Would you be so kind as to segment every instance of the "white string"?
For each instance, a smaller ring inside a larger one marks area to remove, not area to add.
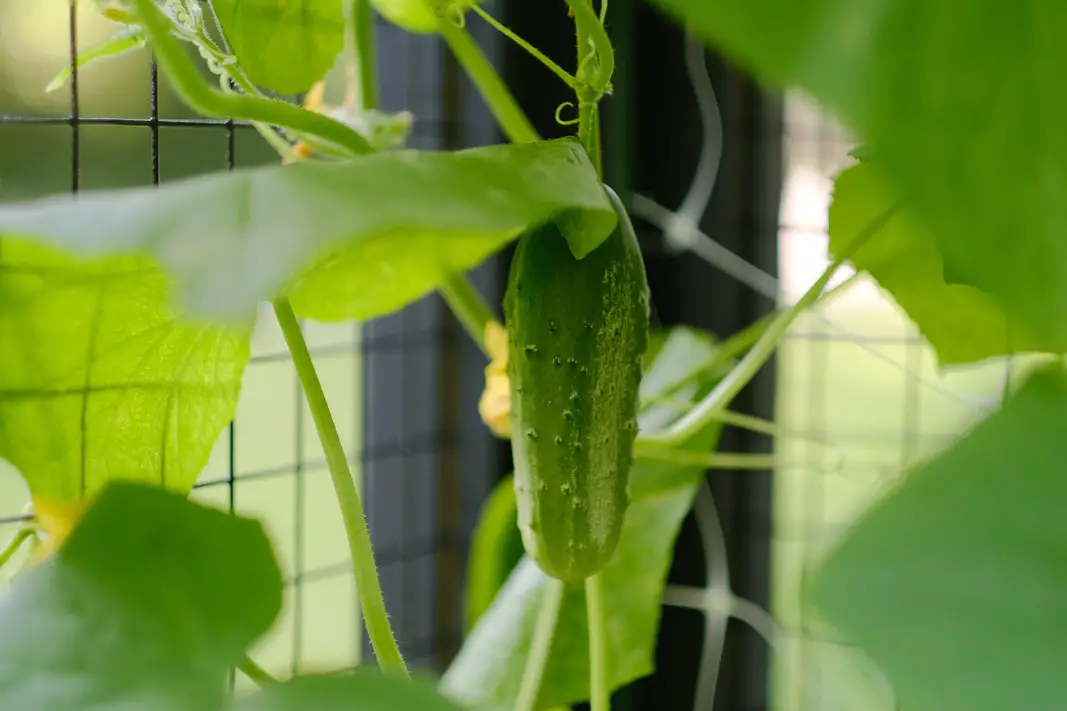
[[[716,694],[718,677],[724,648],[727,625],[731,617],[742,621],[755,631],[775,653],[780,652],[785,633],[770,614],[756,603],[739,597],[733,592],[724,535],[709,483],[705,479],[696,493],[693,508],[705,556],[706,588],[672,585],[665,588],[662,604],[702,611],[706,618],[704,640],[694,699],[693,711],[712,711]]]

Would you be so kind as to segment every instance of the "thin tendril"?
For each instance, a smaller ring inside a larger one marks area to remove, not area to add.
[[[561,67],[520,36],[500,22],[478,4],[473,4],[472,9],[490,25],[517,44],[539,61],[573,89],[577,86],[576,78]]]
[[[456,3],[454,3],[447,6],[445,10],[445,16],[447,20],[459,28],[466,28],[466,21],[465,14]]]
[[[562,112],[565,108],[578,109],[573,102],[563,102],[556,108],[554,116],[556,122],[560,125],[567,126],[579,123],[580,118],[576,117],[572,119],[562,119]]]

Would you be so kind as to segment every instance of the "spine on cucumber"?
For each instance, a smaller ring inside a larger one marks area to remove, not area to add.
[[[509,340],[508,370],[511,399],[512,446],[519,526],[526,551],[548,575],[566,581],[580,581],[598,572],[609,562],[619,541],[628,500],[628,484],[636,435],[641,363],[647,346],[649,326],[649,295],[644,265],[633,228],[616,194],[607,188],[619,218],[617,228],[597,249],[576,261],[558,227],[550,221],[519,238],[503,303]]]

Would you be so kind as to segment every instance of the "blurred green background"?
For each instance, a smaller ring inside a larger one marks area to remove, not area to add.
[[[793,328],[779,355],[778,422],[785,430],[807,435],[783,438],[777,448],[784,464],[777,477],[774,555],[775,614],[788,633],[776,661],[776,710],[791,711],[892,709],[891,700],[850,649],[812,639],[796,595],[803,568],[902,467],[943,447],[981,415],[981,404],[999,392],[1004,364],[994,363],[938,374],[932,354],[899,311],[871,283],[861,283],[821,313],[840,328],[831,327],[812,313]],[[356,653],[354,589],[346,573],[343,529],[324,468],[309,467],[297,510],[293,472],[299,460],[319,460],[321,452],[273,317],[267,311],[257,331],[234,428],[235,504],[237,512],[263,517],[289,574],[298,558],[303,570],[325,572],[305,578],[298,595],[290,589],[283,620],[255,655],[270,670],[331,668],[351,665]],[[802,97],[790,97],[787,108],[787,180],[781,218],[781,273],[785,298],[796,299],[825,266],[825,218],[832,177],[845,163],[850,141]],[[63,0],[0,0],[0,116],[63,117],[71,112],[69,88],[46,94],[44,88],[68,59],[68,4]],[[72,180],[72,132],[70,126],[0,123],[0,201],[11,201],[70,190]],[[151,134],[147,126],[80,126],[79,181],[83,189],[141,185],[152,180]],[[308,325],[310,346],[330,351],[316,360],[348,452],[357,460],[361,427],[358,327]],[[140,52],[85,68],[79,78],[81,116],[143,118],[150,116],[148,55]],[[163,181],[226,168],[227,138],[224,128],[161,128],[159,166]],[[236,165],[251,167],[277,158],[253,130],[237,130]],[[25,490],[15,471],[0,468],[0,517],[16,515],[26,502]],[[79,46],[87,47],[105,38],[108,28],[84,1],[79,7]],[[229,473],[229,432],[224,432],[202,481],[225,480]],[[161,81],[160,117],[190,117]],[[198,488],[195,499],[228,507],[229,486]],[[843,459],[842,471],[823,471],[835,452]],[[836,450],[811,442],[812,436],[835,443]],[[0,526],[0,538],[14,529]]]

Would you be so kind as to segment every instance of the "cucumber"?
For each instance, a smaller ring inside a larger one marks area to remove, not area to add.
[[[628,502],[628,483],[637,428],[638,396],[643,356],[649,339],[649,294],[644,264],[633,228],[616,194],[606,187],[619,218],[616,230],[594,251],[576,261],[555,222],[545,223],[520,237],[511,265],[503,304],[509,347],[508,370],[511,399],[512,450],[519,526],[525,550],[547,575],[570,583],[594,575],[608,563],[618,543]]]

